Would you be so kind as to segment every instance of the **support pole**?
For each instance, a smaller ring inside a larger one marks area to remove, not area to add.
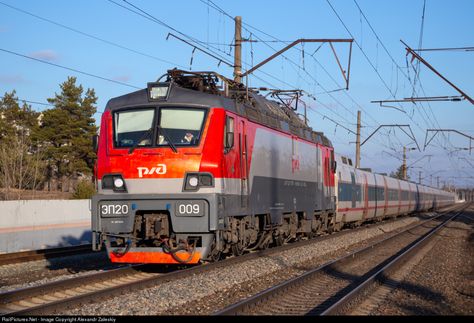
[[[234,62],[234,81],[240,83],[241,83],[242,68],[241,55],[242,50],[241,46],[242,42],[241,34],[242,24],[242,20],[241,16],[236,16],[235,19],[235,41]]]
[[[406,148],[404,145],[403,150],[403,159],[402,170],[402,174],[403,180],[406,180],[407,178],[407,174],[406,157]]]
[[[356,163],[355,167],[358,168],[360,168],[360,137],[361,119],[361,112],[360,109],[357,113],[357,125],[356,144]]]

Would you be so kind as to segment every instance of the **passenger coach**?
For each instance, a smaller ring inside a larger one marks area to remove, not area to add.
[[[338,193],[337,220],[347,223],[352,222],[361,223],[369,219],[381,220],[387,217],[392,217],[411,213],[417,211],[422,211],[433,210],[445,206],[450,205],[454,203],[454,194],[452,193],[407,181],[397,179],[365,170],[355,168],[350,158],[336,154],[336,159],[338,166],[337,171]]]

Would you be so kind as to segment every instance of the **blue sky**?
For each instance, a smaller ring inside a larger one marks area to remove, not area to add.
[[[196,70],[213,70],[231,78],[233,69],[200,52],[172,37],[166,39],[169,32],[182,38],[190,37],[201,42],[199,47],[207,48],[232,63],[234,24],[230,17],[241,15],[244,23],[243,37],[259,42],[243,43],[243,66],[248,69],[294,40],[301,38],[354,38],[351,63],[349,90],[331,92],[344,86],[344,80],[328,44],[306,44],[297,46],[255,72],[249,79],[249,85],[283,88],[300,88],[317,98],[302,97],[308,105],[308,118],[313,129],[324,132],[332,140],[337,152],[354,157],[355,151],[355,136],[344,128],[355,130],[357,110],[362,110],[362,142],[381,124],[409,124],[421,151],[414,150],[407,152],[408,174],[417,182],[420,170],[423,184],[436,185],[436,178],[461,187],[474,186],[474,153],[463,149],[469,147],[469,139],[454,133],[439,133],[424,150],[426,129],[455,129],[474,138],[474,106],[467,101],[393,104],[397,109],[382,107],[369,101],[411,97],[415,88],[416,96],[455,96],[460,94],[421,64],[417,81],[413,67],[400,39],[415,49],[421,43],[423,48],[474,47],[474,1],[411,0],[389,1],[359,0],[306,0],[282,1],[252,1],[192,0],[181,1],[121,0],[44,1],[32,0],[0,0],[0,94],[16,89],[19,99],[46,103],[68,76],[74,75],[85,88],[94,88],[99,98],[97,120],[109,99],[143,87],[174,67]],[[362,146],[361,167],[371,167],[374,171],[390,173],[401,164],[403,146],[416,147],[416,143],[401,130],[384,127]],[[421,56],[464,92],[473,97],[474,51],[422,51]],[[335,49],[343,66],[347,68],[348,44],[334,44]],[[75,70],[69,70],[23,57],[18,54],[27,56]],[[32,103],[33,109],[43,110],[49,107]],[[148,19],[144,12],[156,18],[159,22]],[[421,30],[424,4],[423,33]]]

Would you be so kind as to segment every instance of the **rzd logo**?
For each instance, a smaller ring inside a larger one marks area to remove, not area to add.
[[[150,169],[146,167],[137,167],[139,177],[142,178],[144,174],[145,175],[161,174],[165,174],[167,171],[166,165],[164,164],[157,164],[157,166]]]

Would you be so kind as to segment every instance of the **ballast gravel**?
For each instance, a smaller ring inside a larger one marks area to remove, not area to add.
[[[447,225],[436,238],[437,242],[423,259],[418,263],[410,274],[398,283],[397,287],[382,304],[370,314],[377,315],[474,315],[474,206],[461,216]]]
[[[349,232],[342,236],[335,236],[315,244],[308,245],[284,251],[280,253],[262,257],[184,278],[180,280],[164,283],[158,286],[103,300],[98,299],[93,303],[59,314],[70,315],[208,315],[222,308],[266,289],[278,283],[302,273],[306,268],[341,256],[364,245],[375,239],[381,240],[393,231],[419,221],[417,217],[405,217],[392,222],[373,225],[356,232]]]

